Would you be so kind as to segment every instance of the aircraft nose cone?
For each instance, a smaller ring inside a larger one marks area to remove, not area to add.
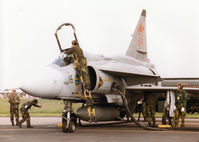
[[[33,96],[40,97],[48,97],[50,98],[55,97],[58,95],[62,88],[64,80],[63,82],[63,79],[62,74],[57,70],[51,67],[47,67],[39,69],[25,78],[24,77],[23,81],[20,86],[21,90],[25,91],[24,92]]]

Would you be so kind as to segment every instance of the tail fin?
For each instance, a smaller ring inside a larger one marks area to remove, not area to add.
[[[132,38],[131,42],[128,49],[126,53],[127,56],[130,56],[142,61],[148,61],[147,55],[147,51],[146,34],[146,10],[143,10],[140,18],[137,25],[133,35]]]

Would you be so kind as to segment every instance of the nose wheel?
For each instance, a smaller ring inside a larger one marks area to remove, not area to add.
[[[62,131],[65,133],[73,133],[75,131],[76,127],[77,118],[75,114],[74,112],[73,114],[72,107],[72,102],[67,100],[64,100],[65,107],[64,108],[62,115]]]
[[[75,122],[71,121],[68,121],[64,119],[62,119],[62,129],[63,133],[73,133],[75,131],[76,127],[76,126]]]

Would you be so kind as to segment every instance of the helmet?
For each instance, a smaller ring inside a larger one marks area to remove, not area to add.
[[[77,41],[75,39],[74,41],[73,39],[72,44],[77,45]]]
[[[37,104],[39,102],[37,101],[39,100],[35,99],[31,101],[33,102],[31,103]]]

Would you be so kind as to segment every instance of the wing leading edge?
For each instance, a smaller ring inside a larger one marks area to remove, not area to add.
[[[128,86],[142,84],[146,83],[150,83],[160,81],[160,77],[158,73],[155,70],[147,68],[148,67],[143,66],[127,65],[129,64],[120,63],[114,62],[116,63],[107,63],[106,65],[98,67],[98,69],[109,74],[116,76],[120,78],[124,78]]]
[[[128,91],[165,91],[174,90],[172,91],[177,90],[177,87],[168,87],[154,86],[149,86],[151,87],[147,86],[149,87],[143,86],[130,86],[125,89]],[[189,88],[185,87],[183,88],[185,91],[194,92],[198,92],[199,94],[199,88]]]

